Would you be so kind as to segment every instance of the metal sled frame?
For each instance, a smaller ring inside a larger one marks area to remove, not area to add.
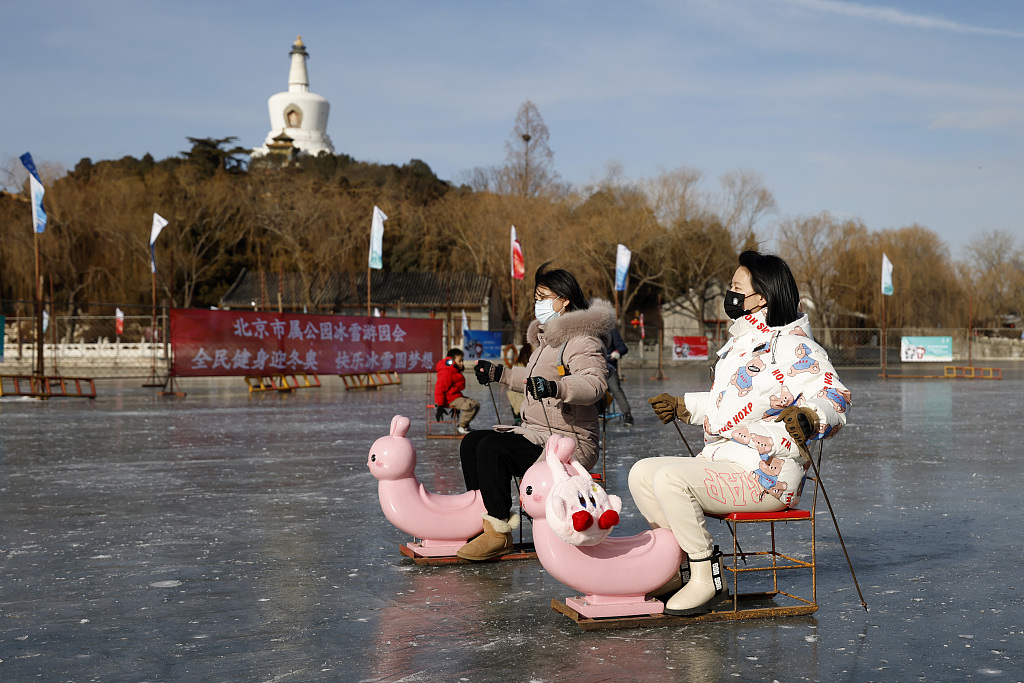
[[[305,388],[318,388],[322,385],[319,378],[316,374],[301,372],[279,373],[267,375],[246,375],[244,379],[248,386],[249,393],[265,392],[269,391],[290,392]]]
[[[584,631],[659,626],[676,626],[699,623],[812,615],[819,608],[816,599],[816,527],[815,514],[819,487],[815,476],[807,475],[807,481],[814,481],[815,487],[810,510],[792,509],[766,513],[731,513],[723,515],[706,515],[725,521],[733,532],[733,552],[723,554],[722,570],[731,573],[731,599],[722,603],[709,613],[695,616],[671,616],[663,614],[637,615],[606,618],[587,618],[562,601],[553,598],[551,609],[570,618]],[[796,558],[780,550],[775,525],[788,522],[811,522],[811,556],[809,560]],[[770,524],[770,547],[764,550],[744,551],[739,541],[740,530],[745,524]],[[779,573],[791,570],[809,570],[811,575],[811,592],[809,597],[786,591],[780,587]],[[753,572],[772,572],[772,591],[742,593],[739,589],[740,576]],[[780,596],[791,604],[781,605],[774,601]],[[755,566],[745,566],[749,557]]]
[[[87,398],[94,399],[96,395],[95,383],[92,378],[86,378],[38,375],[0,375],[0,396],[24,396],[45,400],[50,398],[69,397]]]

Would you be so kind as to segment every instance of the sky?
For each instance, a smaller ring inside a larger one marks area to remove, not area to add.
[[[841,218],[857,218],[873,231],[918,224],[933,230],[959,260],[970,241],[999,230],[1024,239],[1024,3],[1015,0],[860,0],[595,0],[414,2],[313,0],[285,3],[262,1],[0,0],[0,169],[18,169],[17,157],[30,150],[38,166],[57,174],[87,156],[94,161],[149,154],[160,160],[190,148],[186,138],[236,137],[242,146],[259,147],[269,131],[268,97],[287,88],[290,45],[300,34],[309,52],[310,89],[331,102],[328,131],[337,152],[370,162],[402,164],[419,158],[448,181],[475,167],[501,165],[518,107],[533,100],[549,128],[556,172],[578,188],[602,178],[613,161],[633,181],[685,166],[700,172],[710,193],[727,171],[758,172],[777,200],[778,212],[762,224],[826,211]]]

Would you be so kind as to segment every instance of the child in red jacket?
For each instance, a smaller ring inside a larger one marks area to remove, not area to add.
[[[480,403],[473,399],[464,397],[462,393],[466,385],[465,379],[462,374],[464,367],[464,354],[460,348],[451,348],[445,357],[436,364],[437,375],[435,389],[435,405],[438,410],[438,416],[444,408],[453,408],[458,410],[460,414],[457,430],[460,435],[469,433],[469,424],[480,408]]]

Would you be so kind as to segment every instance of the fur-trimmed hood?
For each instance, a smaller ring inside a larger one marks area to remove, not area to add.
[[[527,332],[527,340],[535,347],[540,346],[542,334],[545,343],[551,346],[559,346],[571,338],[582,336],[591,336],[599,338],[607,345],[610,338],[610,332],[615,324],[615,309],[607,300],[596,298],[590,301],[589,309],[569,312],[555,317],[542,326],[536,319],[531,323]]]

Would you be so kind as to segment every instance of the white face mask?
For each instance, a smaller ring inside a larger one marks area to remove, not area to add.
[[[535,302],[535,316],[540,324],[545,324],[554,317],[560,314],[554,310],[553,299],[543,299]]]

